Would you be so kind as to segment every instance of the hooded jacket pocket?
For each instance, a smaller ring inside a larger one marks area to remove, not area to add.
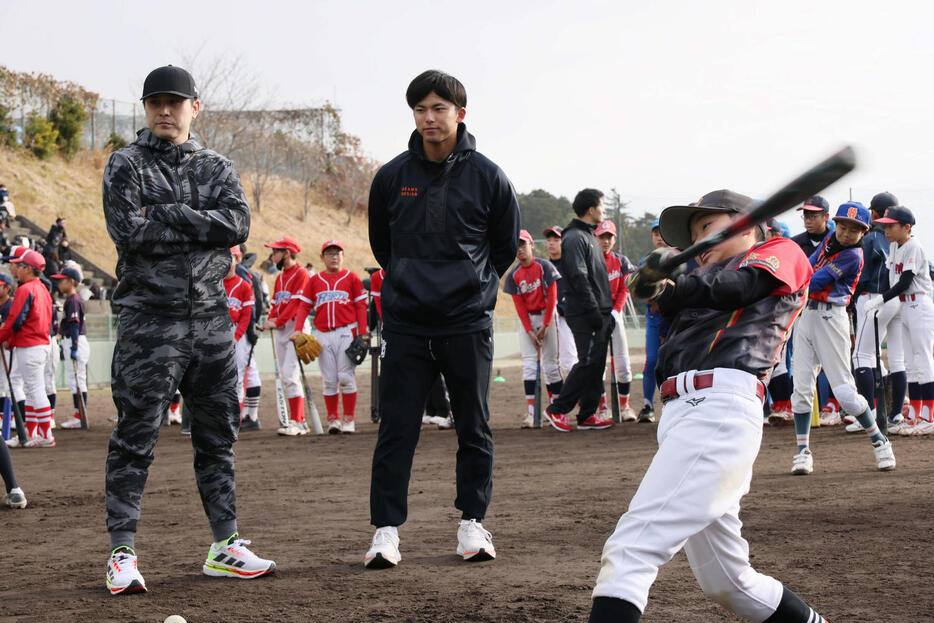
[[[480,282],[473,263],[469,260],[435,260],[402,258],[389,272],[393,292],[389,300],[384,300],[384,305],[388,304],[394,314],[401,317],[410,316],[431,325],[443,324],[448,321],[471,316],[482,310],[482,300]]]

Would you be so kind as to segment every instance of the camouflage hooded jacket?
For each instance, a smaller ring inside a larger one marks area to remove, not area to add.
[[[231,263],[230,247],[245,241],[249,233],[250,213],[238,175],[231,161],[191,139],[179,146],[155,137],[148,129],[142,129],[132,144],[113,153],[103,174],[103,207],[108,231],[118,251],[117,274],[119,284],[114,293],[114,305],[176,318],[203,317],[227,313],[227,299],[222,283]]]

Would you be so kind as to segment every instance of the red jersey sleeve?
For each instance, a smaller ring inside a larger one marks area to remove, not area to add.
[[[557,281],[552,281],[547,288],[545,297],[546,301],[545,311],[543,321],[543,326],[549,326],[553,318],[557,302]]]
[[[371,276],[371,287],[370,292],[373,298],[379,318],[382,319],[381,298],[381,288],[383,280],[384,270],[380,269]]]
[[[523,327],[526,332],[532,330],[528,310],[521,294],[513,294],[512,297],[519,319]]]
[[[789,238],[774,238],[753,247],[737,268],[752,267],[764,270],[782,282],[782,286],[771,294],[778,296],[795,293],[807,287],[813,273],[813,269],[808,259],[798,245]]]
[[[367,298],[367,293],[360,278],[355,274],[351,272],[353,281],[351,285],[351,295],[356,314],[356,327],[354,331],[354,336],[365,334],[368,330],[366,314]]]

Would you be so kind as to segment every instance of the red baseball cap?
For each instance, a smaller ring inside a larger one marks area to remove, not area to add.
[[[561,239],[563,230],[560,226],[553,226],[543,230],[543,235],[547,237],[549,234]]]
[[[291,251],[295,253],[300,253],[301,248],[295,239],[288,236],[284,236],[271,243],[265,243],[265,247],[276,249],[282,249]]]
[[[615,236],[617,235],[616,225],[611,221],[605,220],[599,224],[595,230],[594,235],[598,237],[606,233],[609,233]]]
[[[44,257],[34,250],[26,250],[21,256],[10,260],[11,263],[23,263],[40,270],[44,269],[46,265]]]
[[[238,244],[230,248],[230,250],[231,254],[236,256],[236,257],[240,258],[242,257],[242,253]]]
[[[519,239],[526,241],[534,245],[534,241],[530,233],[526,229],[521,229],[519,233]]]
[[[331,239],[324,242],[321,247],[321,254],[329,247],[336,247],[343,252],[344,248],[343,245],[337,240]]]

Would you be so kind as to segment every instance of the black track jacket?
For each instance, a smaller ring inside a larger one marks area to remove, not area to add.
[[[443,163],[432,162],[425,157],[421,135],[416,130],[410,137],[408,150],[380,168],[373,181],[369,197],[369,241],[376,260],[387,271],[381,294],[384,326],[388,331],[411,335],[438,336],[465,334],[491,327],[500,277],[515,260],[519,229],[519,213],[516,195],[511,183],[499,167],[475,150],[475,140],[462,122],[458,127],[456,148]]]
[[[565,287],[565,313],[568,318],[588,315],[596,311],[605,314],[611,312],[613,304],[604,255],[594,235],[595,226],[590,225],[575,217],[562,232],[562,245],[561,272]]]

